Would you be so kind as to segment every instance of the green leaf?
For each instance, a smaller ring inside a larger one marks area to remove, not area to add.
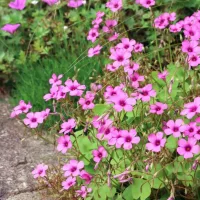
[[[142,184],[141,191],[141,198],[140,196],[141,200],[146,200],[146,198],[150,196],[151,192],[151,187],[149,183],[148,182],[146,183],[143,185]]]
[[[95,115],[99,115],[99,116],[103,114],[107,111],[109,110],[110,106],[111,105],[101,104],[96,104],[93,110],[93,111]]]
[[[172,152],[177,148],[177,144],[178,138],[174,138],[171,134],[171,136],[169,136],[167,140],[166,147]]]

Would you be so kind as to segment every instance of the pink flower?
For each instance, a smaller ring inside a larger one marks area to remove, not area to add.
[[[82,105],[82,109],[85,110],[89,110],[90,108],[90,110],[94,108],[94,104],[93,101],[95,97],[95,94],[89,91],[88,90],[85,96],[85,98],[80,98],[79,100],[79,104]]]
[[[58,143],[57,150],[62,152],[63,154],[67,152],[69,148],[70,150],[72,148],[72,144],[69,136],[67,135],[64,136],[62,136],[58,138]]]
[[[179,119],[178,119],[174,121],[173,120],[169,120],[166,124],[167,127],[166,127],[164,131],[166,135],[171,135],[172,133],[175,138],[176,138],[181,136],[181,132],[184,132],[185,129],[183,120]]]
[[[157,28],[162,29],[166,28],[169,24],[169,19],[168,21],[167,17],[163,14],[161,15],[154,20],[154,26]]]
[[[45,120],[49,115],[50,113],[50,109],[48,108],[40,112],[41,113],[41,117]]]
[[[77,8],[84,4],[84,1],[82,0],[69,0],[68,4],[67,5],[68,7]]]
[[[191,119],[198,113],[200,113],[200,97],[196,97],[194,100],[194,102],[191,102],[184,105],[184,109],[180,114],[180,115],[185,116],[189,119]]]
[[[138,91],[139,92],[138,99],[140,99],[144,102],[146,102],[150,101],[150,97],[155,97],[156,95],[156,94],[155,90],[152,89],[152,85],[150,84],[147,85],[142,88],[139,88]]]
[[[127,72],[129,76],[130,75],[134,73],[133,72],[138,70],[139,68],[139,64],[136,63],[132,61],[131,61],[126,65],[124,67],[124,72]]]
[[[121,144],[120,144],[117,142],[120,137],[121,139],[122,135],[122,131],[124,130],[114,130],[116,131],[112,133],[112,137],[113,138],[109,139],[108,144],[112,146],[115,145],[116,147],[117,148],[121,148]]]
[[[146,149],[150,151],[156,152],[160,152],[161,151],[161,147],[164,147],[166,142],[166,138],[163,138],[163,133],[161,132],[156,133],[158,134],[150,134],[148,137],[149,143],[146,144]]]
[[[134,46],[134,51],[135,53],[140,52],[141,52],[145,49],[144,48],[143,44],[139,43],[136,43]]]
[[[187,125],[185,125],[184,136],[193,137],[196,133],[198,129],[198,128],[195,122],[191,122]]]
[[[108,38],[108,41],[112,41],[116,40],[119,36],[119,35],[120,34],[115,32],[113,35]]]
[[[70,79],[68,79],[65,83],[66,87],[64,91],[67,92],[69,92],[69,95],[72,96],[81,96],[83,94],[83,90],[87,89],[86,88],[86,87],[85,85],[81,85],[76,81],[78,80],[73,81]]]
[[[114,109],[118,112],[122,112],[120,111],[124,110],[128,112],[132,111],[133,110],[133,106],[136,104],[136,100],[133,98],[129,98],[127,94],[125,93],[121,93],[120,96],[112,97],[111,100],[114,104]]]
[[[129,61],[130,56],[131,58],[131,53],[123,49],[111,49],[111,54],[109,58],[113,60],[114,60],[116,61],[112,64],[115,66],[125,66]]]
[[[155,5],[155,0],[138,0],[137,2],[142,5],[142,6],[146,8],[150,8],[150,7]]]
[[[24,9],[26,4],[26,0],[16,0],[14,1],[9,3],[9,7],[13,9],[19,10],[23,10]]]
[[[61,124],[61,131],[60,129],[59,133],[64,133],[65,134],[70,133],[73,129],[74,127],[75,129],[76,123],[75,119],[71,118],[73,119],[69,119],[68,121]]]
[[[196,54],[190,54],[188,57],[188,62],[191,67],[195,67],[199,65],[200,63],[200,57]]]
[[[200,148],[199,145],[196,145],[197,140],[194,138],[188,138],[188,141],[184,139],[180,139],[178,142],[179,148],[178,146],[177,151],[180,155],[184,156],[185,159],[190,158],[194,157],[193,156],[193,154],[198,154],[200,152]]]
[[[63,167],[64,172],[65,171],[64,175],[65,177],[70,176],[75,176],[73,177],[80,175],[81,168],[82,169],[84,168],[84,164],[83,161],[72,160],[71,159],[67,165],[66,163]]]
[[[196,134],[195,133],[194,138],[197,138],[195,139],[200,140],[200,127],[197,127]]]
[[[45,177],[46,175],[46,171],[48,168],[48,166],[43,164],[41,164],[37,165],[37,166],[32,172],[33,175],[35,179],[39,177]]]
[[[169,26],[170,32],[176,33],[181,31],[182,27],[177,23],[178,24],[173,24]]]
[[[168,77],[168,73],[169,74],[167,70],[162,71],[164,72],[158,73],[158,78],[164,80],[165,82],[167,75]]]
[[[50,6],[51,6],[57,3],[59,0],[41,0],[46,3]]]
[[[117,70],[117,68],[118,70],[120,66],[115,66],[112,64],[107,64],[106,67],[107,70],[113,72]]]
[[[132,39],[131,40],[128,38],[122,38],[121,41],[123,43],[119,43],[116,47],[120,49],[124,49],[130,52],[132,52],[134,48],[134,46],[136,43],[136,41]]]
[[[93,42],[94,43],[99,35],[98,31],[96,30],[98,29],[93,28],[91,29],[90,30],[88,34],[87,39],[88,40],[89,40]]]
[[[140,76],[137,72],[134,72],[133,74],[128,77],[130,79],[132,87],[134,88],[138,88],[139,86],[139,82],[143,82],[144,80],[144,76]]]
[[[122,90],[123,85],[119,86],[116,86],[114,89],[112,86],[108,86],[107,85],[106,90],[104,94],[104,98],[106,99],[107,103],[111,102],[109,103],[113,102],[112,99],[116,97],[116,98],[122,94],[123,93],[124,93]]]
[[[12,118],[13,118],[19,115],[19,114],[26,113],[32,108],[32,106],[30,102],[27,104],[22,100],[20,100],[19,103],[19,105],[15,107],[14,108],[10,116]]]
[[[50,93],[44,95],[43,98],[46,102],[47,101],[51,99],[56,99],[57,98],[58,90],[59,92],[59,87],[52,85],[52,88],[50,89]]]
[[[52,78],[49,79],[49,83],[54,86],[59,85],[63,84],[62,83],[62,81],[60,79],[64,76],[61,74],[57,76],[55,73],[54,75],[53,73]]]
[[[158,115],[161,115],[164,111],[164,110],[168,108],[167,104],[164,104],[160,102],[156,102],[155,104],[150,105],[150,113],[154,113]]]
[[[63,181],[62,184],[64,190],[68,190],[68,189],[76,184],[76,178],[75,177],[71,177],[71,176],[67,178],[66,181]]]
[[[182,51],[188,54],[193,54],[193,53],[197,54],[200,53],[200,47],[198,46],[198,42],[196,41],[192,41],[184,40],[182,43]]]
[[[129,132],[126,130],[122,130],[121,132],[121,136],[117,141],[117,142],[119,145],[123,145],[123,147],[125,150],[129,150],[132,149],[133,145],[134,144],[138,144],[140,141],[140,137],[136,136],[137,134],[136,130],[135,129],[131,129]]]
[[[102,126],[107,127],[112,126],[110,125],[114,122],[110,119],[109,120],[109,115],[106,115],[102,117],[96,116],[94,117],[92,121],[92,125],[96,128],[98,128],[98,129],[102,127]]]
[[[92,189],[90,188],[85,187],[87,186],[81,186],[81,189],[76,191],[77,195],[77,197],[80,196],[83,198],[85,198],[86,197],[88,193],[92,192]]]
[[[85,184],[90,184],[91,180],[92,180],[93,176],[89,174],[89,173],[84,170],[83,169],[80,173],[80,178],[84,180],[85,180]]]
[[[98,132],[96,136],[99,140],[108,140],[112,138],[112,135],[116,133],[116,128],[112,127],[109,126],[112,124],[107,124],[99,128]]]
[[[97,150],[93,150],[92,152],[93,156],[93,160],[97,163],[99,163],[102,159],[107,157],[107,153],[104,147],[102,146],[100,146]]]
[[[112,12],[116,12],[122,8],[122,0],[108,0],[110,1],[106,3],[106,7],[110,9]]]
[[[105,23],[107,25],[103,26],[102,30],[104,31],[102,32],[109,33],[113,31],[112,28],[116,26],[118,22],[116,21],[118,20],[112,20],[108,19],[110,20],[106,20]]]
[[[65,88],[62,84],[61,86],[59,86],[54,98],[57,100],[65,98],[67,93],[66,86]]]
[[[95,46],[97,47],[91,48],[88,50],[88,57],[94,57],[92,56],[96,55],[100,54],[100,50],[103,48],[99,45]]]
[[[43,123],[44,118],[42,116],[40,112],[34,112],[36,113],[31,112],[27,114],[25,119],[23,120],[25,125],[26,125],[31,128],[36,128],[39,124]]]
[[[184,32],[185,37],[190,39],[193,40],[199,40],[200,36],[200,34],[198,30],[197,32],[196,26],[192,25],[194,26],[186,26]]]
[[[20,24],[7,24],[5,25],[0,29],[11,34],[13,34],[20,26]]]

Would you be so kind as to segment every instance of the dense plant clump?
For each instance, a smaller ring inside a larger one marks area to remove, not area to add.
[[[56,140],[52,138],[48,141],[56,145],[56,149],[62,157],[58,159],[58,164],[53,165],[39,164],[32,172],[34,178],[38,180],[39,185],[48,189],[49,194],[59,199],[100,199],[133,200],[158,199],[162,200],[185,199],[200,199],[200,106],[199,66],[200,62],[199,42],[200,36],[200,11],[196,11],[190,16],[186,16],[182,19],[173,11],[156,14],[156,0],[137,0],[129,4],[121,0],[108,0],[105,4],[105,8],[98,10],[90,28],[85,36],[92,45],[87,51],[87,57],[94,60],[94,56],[106,61],[103,70],[103,76],[96,76],[89,89],[77,79],[69,77],[65,79],[63,74],[53,73],[49,80],[50,88],[48,93],[43,96],[44,101],[51,102],[50,106],[41,111],[33,112],[31,103],[21,100],[11,113],[11,118],[20,116],[26,126],[31,129],[39,136],[46,139],[41,130],[44,124],[52,117],[58,116],[49,130],[55,136]],[[117,27],[123,14],[124,7],[133,5],[146,10],[148,14],[148,29],[153,29],[154,35],[147,45],[132,37],[125,30],[123,33],[117,32]],[[81,1],[69,1],[70,7],[77,7],[82,5]],[[49,1],[49,5],[57,2]],[[73,157],[69,159],[69,154]]]

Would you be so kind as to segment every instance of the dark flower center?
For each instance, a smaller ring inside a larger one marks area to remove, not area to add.
[[[98,153],[98,157],[101,158],[102,158],[102,153]]]
[[[114,4],[114,8],[118,8],[120,6],[118,4]]]
[[[189,34],[192,36],[194,36],[194,32],[193,31],[189,31]]]
[[[126,137],[125,141],[127,142],[131,142],[131,137]]]
[[[76,168],[75,166],[71,168],[71,172],[75,172],[77,170],[77,166]]]
[[[194,129],[193,128],[189,128],[188,132],[189,131],[190,132],[194,132]]]
[[[189,47],[188,46],[188,50],[187,48],[188,52],[193,52],[193,48]]]
[[[158,105],[155,110],[158,111],[162,110],[161,109]]]
[[[150,0],[145,3],[150,4],[151,4],[151,1]]]
[[[110,129],[106,129],[105,134],[106,135],[108,135],[110,133]]]
[[[160,144],[160,140],[156,140],[155,143],[156,146],[159,146]]]
[[[191,146],[187,145],[185,148],[185,149],[188,153],[191,149]]]
[[[64,146],[67,147],[68,147],[68,143],[69,142],[65,141]]]
[[[21,108],[22,111],[26,110],[26,107],[24,106],[22,107]]]
[[[147,96],[148,95],[148,91],[143,91],[142,94],[143,96]]]
[[[197,108],[198,107],[194,106],[190,108],[190,112],[196,112]]]
[[[127,44],[123,46],[125,47],[123,48],[128,49],[129,47],[129,45]]]
[[[40,176],[43,172],[43,170],[39,170],[38,173]]]
[[[174,132],[178,132],[179,130],[179,128],[178,127],[174,127],[173,130]]]
[[[117,95],[116,94],[116,92],[114,90],[112,93],[111,91],[111,96]]]
[[[73,91],[77,89],[77,87],[76,86],[72,86],[69,88]]]
[[[190,59],[193,61],[197,61],[197,57],[194,56]]]
[[[37,119],[36,118],[32,118],[31,121],[31,122],[35,123],[33,122],[37,122]]]
[[[122,56],[118,56],[117,59],[117,61],[122,62],[124,59],[124,57]]]
[[[120,106],[124,107],[126,104],[124,100],[120,100],[119,105],[120,103]]]
[[[88,100],[84,103],[87,105],[91,104],[90,103],[90,101]]]
[[[134,82],[137,81],[137,77],[135,76],[134,76],[130,79]]]
[[[97,34],[93,32],[91,35],[93,37],[97,36],[95,35]]]

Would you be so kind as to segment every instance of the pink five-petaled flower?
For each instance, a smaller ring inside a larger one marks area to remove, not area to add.
[[[122,38],[121,41],[121,43],[117,44],[116,48],[123,49],[128,50],[126,51],[132,52],[134,48],[134,46],[136,43],[136,41],[132,39],[131,40],[128,38]]]
[[[167,75],[168,77],[168,73],[169,74],[167,70],[162,71],[164,72],[158,73],[158,78],[164,80],[165,82]]]
[[[46,171],[48,168],[48,166],[43,164],[41,164],[37,165],[37,166],[32,172],[33,175],[35,179],[39,177],[45,177],[46,175]]]
[[[163,133],[161,132],[159,132],[155,134],[150,134],[148,137],[149,143],[146,144],[146,149],[150,151],[156,152],[160,152],[161,151],[161,147],[164,147],[166,142],[166,138],[163,138]]]
[[[139,88],[138,91],[139,92],[138,99],[140,99],[144,102],[146,102],[150,101],[150,97],[155,97],[156,95],[156,91],[152,89],[152,85],[150,84],[147,85],[142,88]]]
[[[94,48],[90,48],[88,51],[88,57],[94,57],[92,56],[96,55],[100,54],[100,50],[103,48],[99,45],[95,46]]]
[[[28,112],[31,107],[32,109],[32,106],[30,102],[27,104],[22,100],[20,100],[19,105],[15,107],[14,108],[10,116],[12,118],[16,117],[17,116],[22,113],[27,113]]]
[[[61,131],[60,129],[59,133],[64,133],[65,134],[70,133],[73,129],[74,127],[75,129],[76,123],[75,119],[71,118],[73,119],[69,119],[68,121],[61,124]]]
[[[134,73],[133,72],[138,70],[139,68],[139,64],[136,63],[132,61],[131,61],[126,65],[124,67],[124,72],[127,72],[129,76],[130,75]]]
[[[46,3],[50,6],[51,6],[57,3],[59,0],[41,0]]]
[[[64,92],[69,92],[69,95],[72,96],[81,96],[83,94],[83,90],[87,89],[86,88],[86,87],[85,85],[81,85],[76,81],[78,80],[73,81],[70,79],[68,79],[65,83],[66,86]]]
[[[132,149],[133,145],[134,144],[138,144],[140,141],[140,137],[136,136],[137,134],[136,130],[135,129],[131,129],[130,131],[125,130],[121,130],[120,135],[121,133],[121,136],[118,140],[117,138],[117,142],[119,145],[123,145],[123,147],[125,150],[129,150]]]
[[[53,74],[51,78],[49,79],[49,83],[54,86],[59,85],[63,84],[62,83],[62,81],[60,79],[64,76],[61,74],[57,76],[56,74]]]
[[[67,5],[68,7],[77,8],[84,4],[84,0],[69,0],[68,4]]]
[[[144,76],[140,76],[137,72],[135,72],[128,77],[131,82],[132,87],[134,88],[138,88],[139,86],[139,82],[143,82],[144,80]]]
[[[67,178],[66,181],[63,181],[62,184],[64,190],[68,190],[68,189],[76,184],[76,178],[75,177],[71,177],[71,176]]]
[[[65,170],[64,176],[66,177],[70,176],[74,176],[74,177],[79,175],[81,170],[82,169],[84,168],[84,164],[83,161],[72,160],[71,159],[67,165],[66,163],[63,167],[64,172]]]
[[[14,1],[9,3],[9,7],[13,9],[19,10],[23,10],[25,8],[26,0],[16,0]]]
[[[181,136],[181,132],[184,132],[185,129],[183,120],[179,119],[174,120],[176,121],[170,120],[166,123],[166,129],[165,127],[164,131],[166,135],[170,135],[173,134],[173,136],[177,138],[177,137]]]
[[[112,48],[110,49],[111,53],[111,54],[109,58],[113,60],[114,60],[114,61],[113,65],[118,67],[120,66],[124,66],[128,64],[129,62],[129,58],[131,57],[131,53],[127,51],[124,49],[116,49]]]
[[[184,136],[193,137],[196,133],[198,129],[196,122],[190,122],[189,124],[185,125]]]
[[[98,30],[94,28],[93,28],[91,29],[90,30],[88,34],[87,39],[88,40],[89,40],[93,42],[94,43],[99,35]]]
[[[84,180],[85,180],[85,184],[90,184],[91,180],[92,180],[93,176],[89,174],[89,173],[84,170],[83,169],[80,173],[80,178]]]
[[[85,198],[86,197],[88,193],[92,192],[92,189],[90,188],[85,187],[87,186],[81,186],[81,189],[76,191],[77,195],[77,197],[80,196],[83,198]]]
[[[41,113],[41,117],[45,120],[49,115],[50,114],[50,110],[51,109],[47,108],[46,109],[40,112]]]
[[[185,116],[189,119],[193,118],[197,113],[200,113],[200,97],[196,97],[193,102],[188,103],[184,105],[184,109],[180,114],[180,115]]]
[[[150,7],[155,5],[155,0],[137,0],[136,2],[140,4],[141,5],[146,8],[150,8]]]
[[[72,144],[69,136],[67,135],[63,136],[62,136],[58,138],[58,143],[57,150],[63,153],[63,154],[67,152],[67,150],[71,148],[72,146]]]
[[[122,8],[122,0],[108,0],[110,1],[106,3],[106,7],[108,7],[112,12],[116,12]]]
[[[25,119],[23,120],[25,125],[26,125],[31,128],[36,128],[38,125],[39,124],[43,123],[44,118],[42,117],[41,112],[34,112],[36,113],[31,112],[27,114]]]
[[[200,56],[196,54],[190,54],[187,59],[189,64],[189,66],[193,67],[197,67],[200,63]]]
[[[114,104],[113,108],[114,106],[114,109],[118,112],[122,112],[120,111],[124,110],[128,112],[132,111],[133,110],[133,106],[136,104],[136,100],[133,98],[129,98],[127,94],[123,92],[123,93],[120,94],[120,96],[116,96],[111,98],[111,100]]]
[[[11,34],[13,34],[20,26],[20,24],[7,24],[5,25],[0,29]]]
[[[194,53],[199,54],[200,52],[200,47],[198,45],[198,41],[192,41],[184,40],[182,43],[182,51],[188,54],[192,54]]]
[[[144,48],[143,44],[141,43],[136,43],[134,46],[134,51],[135,53],[140,52],[142,52]]]
[[[188,138],[188,141],[184,139],[180,139],[178,142],[179,148],[178,146],[177,151],[180,155],[184,156],[185,159],[190,158],[194,157],[193,156],[193,154],[198,154],[200,152],[200,148],[199,145],[196,144],[197,140],[194,138]]]
[[[93,156],[93,160],[97,163],[99,163],[103,158],[107,157],[107,153],[104,147],[102,146],[100,146],[100,148],[99,146],[97,150],[93,150],[92,152]]]
[[[102,31],[108,33],[113,31],[112,28],[116,26],[118,22],[115,20],[106,20],[105,24],[107,25],[103,26],[102,30],[104,30]]]
[[[82,107],[83,110],[89,110],[94,108],[94,104],[93,101],[95,97],[95,94],[90,91],[87,91],[85,97],[86,98],[80,98],[78,102]]]
[[[160,102],[156,102],[155,104],[150,105],[150,113],[154,113],[158,115],[161,115],[164,111],[164,110],[168,108],[167,104],[164,104]]]

